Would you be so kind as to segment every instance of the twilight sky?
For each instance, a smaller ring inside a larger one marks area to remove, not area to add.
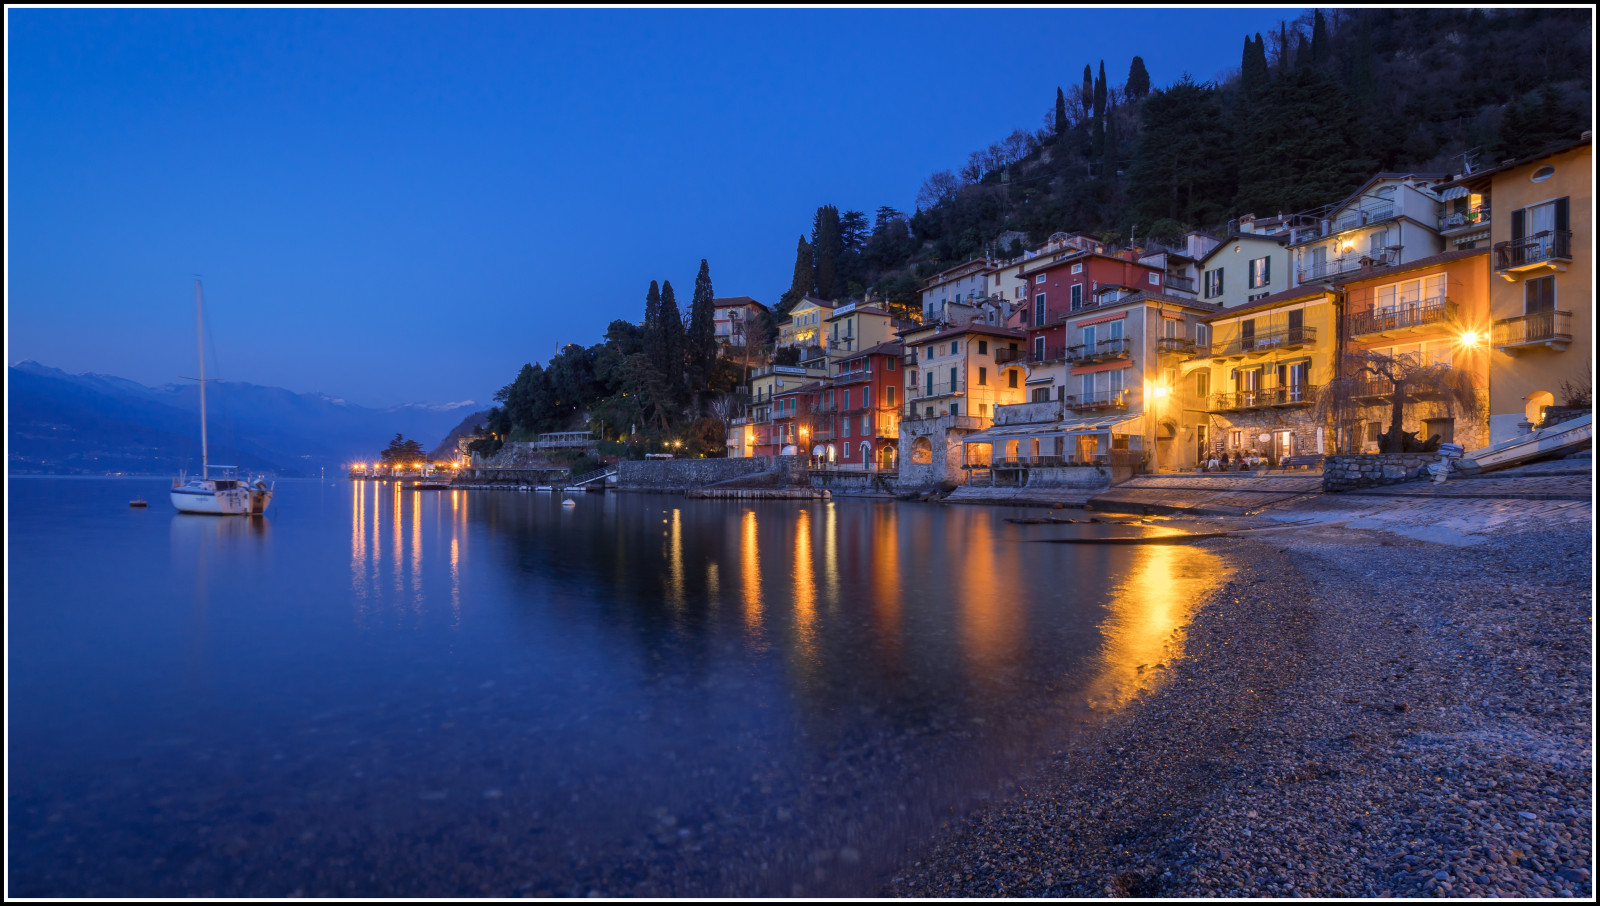
[[[686,305],[701,257],[708,258],[717,295],[749,295],[773,305],[791,278],[794,245],[820,203],[869,212],[886,203],[911,212],[921,180],[1019,128],[1038,129],[1055,96],[1104,58],[1109,82],[1120,86],[1136,53],[1160,87],[1187,71],[1204,81],[1237,64],[1244,36],[1298,15],[1299,9],[1139,10],[26,10],[8,9],[7,357],[160,384],[194,372],[192,275],[205,279],[207,319],[222,377],[339,396],[366,405],[489,399],[527,361],[545,362],[563,342],[595,343],[613,318],[641,319],[649,280],[669,279]]]

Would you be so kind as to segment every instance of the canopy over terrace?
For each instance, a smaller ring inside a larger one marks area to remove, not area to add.
[[[1105,462],[1111,449],[1137,448],[1141,446],[1143,416],[1119,414],[1046,423],[999,425],[963,437],[964,460],[970,466],[1017,467]]]

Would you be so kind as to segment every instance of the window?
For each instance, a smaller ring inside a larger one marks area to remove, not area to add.
[[[1031,392],[1031,402],[1049,402],[1049,387],[1034,388]]]
[[[1045,338],[1042,336],[1034,338],[1034,352],[1033,357],[1034,361],[1043,361],[1045,357]]]
[[[1213,298],[1222,295],[1224,283],[1223,278],[1224,268],[1216,268],[1205,273],[1205,290],[1206,298]]]
[[[842,391],[841,408],[847,410],[851,408],[851,391],[847,389]]]
[[[1253,294],[1248,297],[1247,301],[1256,301],[1266,297],[1271,294],[1268,292],[1263,292],[1261,293]]]
[[[871,432],[871,416],[867,414],[863,414],[861,418],[861,432],[862,436],[869,436]]]
[[[1203,370],[1195,372],[1195,392],[1198,397],[1203,398],[1208,397],[1210,392],[1209,381],[1209,371]]]
[[[1071,287],[1070,304],[1071,310],[1078,310],[1082,308],[1083,300],[1083,284],[1075,284]]]
[[[1424,439],[1431,439],[1434,435],[1438,435],[1443,443],[1453,443],[1453,436],[1454,418],[1449,418],[1423,419],[1423,433]]]
[[[1154,272],[1148,273],[1148,282],[1152,285],[1160,286],[1160,275]]]
[[[930,360],[934,355],[934,351],[932,346],[928,346],[925,351],[926,351],[925,359]]]
[[[1078,274],[1082,272],[1083,266],[1081,262],[1072,265],[1070,273],[1073,274]]]
[[[1036,284],[1044,284],[1046,279],[1046,275],[1041,273],[1036,276],[1035,281]]]
[[[960,413],[960,404],[957,402],[952,402],[950,406],[950,416],[958,416]]]
[[[847,438],[851,436],[851,420],[847,418],[841,418],[842,428],[842,437]],[[845,447],[845,456],[848,457],[848,446]]]
[[[1556,301],[1555,297],[1556,285],[1554,276],[1545,276],[1527,280],[1525,287],[1525,314],[1532,314],[1554,310]]]
[[[891,357],[887,359],[887,371],[896,371],[896,362],[895,358]]]
[[[979,340],[978,343],[978,352],[980,355],[987,354],[988,350],[987,345],[987,341]]]
[[[986,373],[986,367],[980,367],[978,370],[978,384],[981,386],[987,386]]]
[[[872,404],[871,401],[871,386],[863,388],[862,393],[862,403],[863,407],[870,408]]]
[[[1270,257],[1266,256],[1250,261],[1250,273],[1249,284],[1250,288],[1258,288],[1267,286],[1270,282]]]
[[[1017,388],[1019,385],[1019,373],[1017,369],[1008,369],[1008,382],[1010,388]]]
[[[1015,287],[1015,298],[1019,299],[1023,298],[1024,294],[1025,288],[1021,286]]]
[[[1534,182],[1542,182],[1547,180],[1553,176],[1555,171],[1553,166],[1544,166],[1533,172],[1530,176],[1530,180]]]
[[[886,389],[886,405],[892,408],[895,404],[895,386],[888,386]]]
[[[982,417],[987,417],[989,413],[989,408],[987,403],[979,403],[979,415]]]
[[[1234,429],[1229,431],[1229,447],[1236,449],[1242,447],[1242,430]]]
[[[1034,304],[1034,326],[1041,326],[1044,322],[1046,311],[1046,294],[1040,293],[1035,295]]]
[[[1210,346],[1210,326],[1206,324],[1195,324],[1195,339],[1198,346]]]
[[[1093,325],[1082,327],[1081,334],[1081,343],[1086,347],[1092,347],[1096,345],[1097,339],[1097,327]]]
[[[958,379],[958,369],[955,367],[950,367],[950,390],[954,392],[959,390]]]
[[[952,341],[950,351],[953,356],[959,352],[959,341]]]

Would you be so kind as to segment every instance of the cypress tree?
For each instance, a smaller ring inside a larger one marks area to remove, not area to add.
[[[1066,108],[1064,94],[1063,90],[1058,86],[1055,110],[1054,127],[1054,131],[1057,136],[1062,135],[1065,131],[1067,123],[1066,116]]]
[[[652,279],[647,294],[645,317],[643,326],[646,346],[651,347],[659,341],[661,301],[659,286],[657,282]]]
[[[779,314],[787,314],[803,297],[813,294],[815,290],[815,273],[812,249],[803,235],[798,238],[794,269],[790,288],[782,295],[777,310]]]
[[[704,388],[717,354],[714,319],[713,289],[707,259],[702,259],[690,308],[690,321],[688,335],[689,361],[692,386],[697,390]]]
[[[685,337],[684,326],[670,281],[663,281],[661,292],[660,320],[662,341],[658,349],[662,358],[658,365],[659,369],[673,386],[681,384],[683,372]]]
[[[1093,93],[1093,118],[1091,128],[1091,157],[1103,159],[1105,154],[1106,130],[1105,118],[1107,95],[1104,70],[1104,63],[1102,59],[1098,76],[1094,82]]]
[[[1329,39],[1325,19],[1320,9],[1315,9],[1314,14],[1314,20],[1311,45],[1311,54],[1314,65],[1321,67],[1327,64],[1330,51]]]
[[[1295,69],[1300,70],[1313,68],[1313,55],[1308,40],[1304,34],[1297,34],[1295,57]]]
[[[1140,56],[1133,56],[1128,77],[1125,88],[1128,96],[1134,99],[1144,98],[1150,91],[1150,79],[1144,62]]]
[[[1106,112],[1102,122],[1104,131],[1102,165],[1102,175],[1108,179],[1113,179],[1117,176],[1119,161],[1117,143],[1117,136],[1113,121],[1114,106],[1108,102]]]
[[[837,208],[831,205],[825,205],[818,208],[814,220],[811,249],[814,262],[815,287],[818,298],[832,301],[839,297],[844,289],[839,270],[844,251],[844,245]]]
[[[1092,108],[1094,92],[1094,84],[1091,65],[1085,64],[1080,100],[1083,110],[1083,118],[1088,118]]]

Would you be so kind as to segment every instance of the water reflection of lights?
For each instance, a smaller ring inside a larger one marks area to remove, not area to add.
[[[668,552],[668,558],[670,601],[674,607],[682,608],[686,602],[685,589],[681,511],[675,507],[671,512]]]
[[[824,571],[826,602],[830,609],[836,607],[840,599],[838,537],[838,509],[830,500],[825,506],[824,531]]]
[[[901,582],[897,511],[894,506],[882,507],[873,511],[871,557],[874,610],[883,638],[897,640],[900,628],[900,594]]]
[[[740,559],[740,568],[746,629],[753,636],[761,632],[763,609],[759,553],[757,543],[757,519],[754,510],[746,510],[741,520]]]
[[[1097,672],[1089,684],[1087,698],[1096,708],[1119,707],[1155,685],[1164,674],[1166,667],[1182,653],[1183,633],[1199,602],[1227,577],[1229,572],[1215,554],[1180,545],[1141,545],[1130,548],[1136,558],[1123,582],[1113,592],[1108,604],[1109,615],[1102,625],[1103,646],[1098,654]]]
[[[1021,568],[1021,564],[1008,564],[1009,568],[1000,568],[997,563],[999,542],[994,536],[993,523],[986,514],[973,514],[964,532],[955,537],[956,549],[951,551],[950,563],[955,564],[960,586],[961,625],[965,652],[975,677],[992,677],[1015,652],[1019,641],[1020,611],[1025,605],[1014,585],[1014,578]],[[1004,550],[1014,554],[1017,548],[1009,544]]]
[[[794,539],[793,564],[794,621],[796,649],[808,655],[814,654],[814,625],[816,605],[816,583],[813,558],[810,509],[806,507],[797,511]]]

